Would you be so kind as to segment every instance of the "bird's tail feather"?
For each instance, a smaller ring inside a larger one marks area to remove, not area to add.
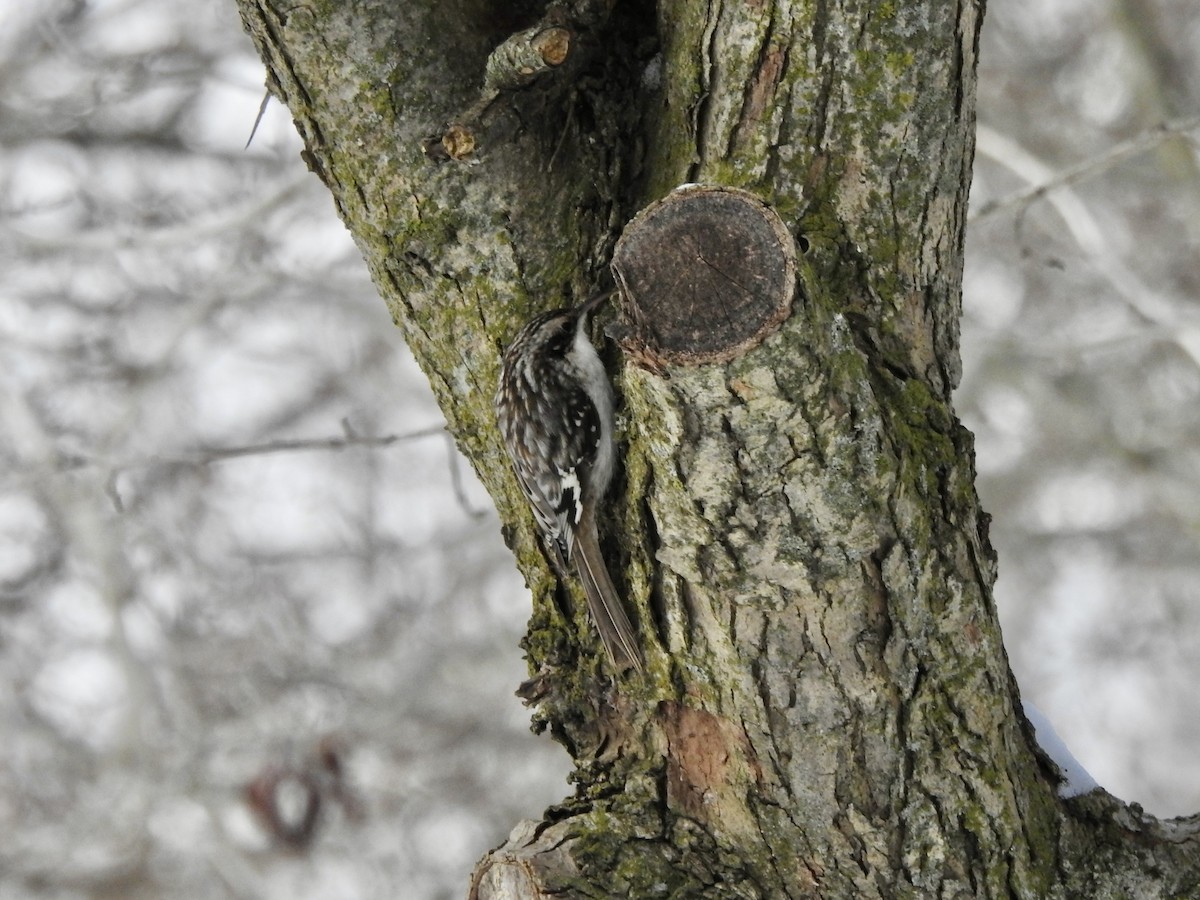
[[[599,547],[594,521],[585,521],[577,532],[572,551],[575,566],[586,595],[589,611],[612,663],[619,670],[631,667],[639,671],[644,669],[636,633],[625,612],[609,574]]]

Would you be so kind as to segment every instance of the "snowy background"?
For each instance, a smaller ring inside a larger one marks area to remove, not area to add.
[[[511,693],[526,672],[517,645],[529,607],[486,497],[441,430],[441,417],[321,186],[304,168],[287,112],[271,105],[249,149],[243,149],[262,98],[263,72],[229,0],[0,0],[0,786],[0,898],[349,897],[462,897],[472,864],[516,823],[568,793],[566,754],[527,730],[528,715]],[[968,246],[960,413],[978,436],[980,486],[1001,557],[998,596],[1010,658],[1027,697],[1045,713],[1082,764],[1111,792],[1167,816],[1200,810],[1200,444],[1200,168],[1195,140],[1200,97],[1200,11],[1192,0],[1107,2],[1011,0],[988,9],[980,82],[980,135]],[[291,811],[318,797],[318,824],[289,847],[269,837],[258,798],[276,787]],[[1043,198],[1012,198],[1079,165],[1080,177]]]

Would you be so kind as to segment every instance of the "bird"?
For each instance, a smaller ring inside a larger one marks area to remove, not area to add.
[[[614,437],[614,398],[608,375],[586,329],[591,311],[612,296],[612,292],[597,295],[574,307],[550,310],[534,317],[521,328],[504,353],[495,399],[497,423],[520,486],[531,507],[559,577],[566,578],[571,563],[583,588],[590,614],[611,663],[619,671],[644,668],[637,636],[610,577],[598,540],[597,512],[611,482],[618,456]]]

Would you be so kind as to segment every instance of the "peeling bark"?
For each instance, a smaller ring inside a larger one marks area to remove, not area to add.
[[[536,718],[577,760],[578,793],[482,860],[471,885],[472,897],[1144,897],[1200,895],[1200,821],[1156,821],[1102,793],[1061,801],[1054,766],[1038,752],[1018,707],[991,596],[996,564],[974,488],[973,444],[949,405],[957,375],[962,252],[972,151],[980,2],[840,5],[778,3],[556,3],[548,10],[461,2],[296,4],[238,0],[244,21],[268,66],[270,90],[292,110],[311,166],[331,192],[403,334],[431,381],[456,438],[493,494],[535,599],[527,647]],[[640,208],[685,180],[743,187],[765,200],[809,243],[791,316],[765,341],[725,364],[622,370],[624,474],[605,525],[606,550],[640,624],[649,671],[610,683],[576,594],[555,586],[500,448],[490,406],[502,346],[531,314],[600,287],[620,228]],[[491,51],[549,16],[572,35],[566,60],[522,87],[504,86],[473,129],[473,164],[430,161],[422,147],[462,110],[476,108]]]

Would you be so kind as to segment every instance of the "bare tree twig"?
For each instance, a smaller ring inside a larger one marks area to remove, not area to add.
[[[475,507],[467,497],[461,471],[461,460],[453,439],[447,432],[446,440],[448,463],[452,490],[459,506],[466,515],[473,519],[479,519],[486,515],[488,510]]]
[[[271,98],[271,94],[269,90],[265,91],[249,136],[243,149],[248,149],[263,119]]]
[[[386,447],[396,443],[444,434],[444,425],[437,425],[407,433],[377,436],[361,436],[349,431],[342,436],[336,437],[271,441],[266,443],[226,447],[201,447],[191,453],[172,457],[151,457],[145,464],[177,463],[199,465],[207,465],[236,458],[294,452],[329,451],[339,451],[354,447]]]
[[[76,454],[58,457],[57,464],[25,470],[0,483],[2,487],[6,488],[53,476],[95,468],[109,468],[113,474],[125,470],[170,465],[207,466],[234,459],[282,453],[307,452],[336,452],[355,447],[383,448],[398,443],[444,434],[444,425],[436,425],[405,433],[377,436],[360,436],[350,432],[342,436],[321,438],[277,440],[256,444],[222,447],[201,447],[194,450],[170,455],[155,455],[117,460],[110,460]]]
[[[968,221],[976,221],[1005,210],[1034,202],[1054,190],[1077,183],[1103,171],[1125,160],[1147,152],[1172,137],[1185,134],[1200,128],[1200,116],[1186,119],[1164,122],[1110,148],[1102,154],[1086,159],[1048,179],[1038,182],[1005,197],[985,203],[969,212]]]
[[[1157,325],[1179,331],[1184,313],[1172,299],[1150,286],[1120,258],[1109,252],[1108,237],[1102,225],[1078,193],[1059,177],[1055,177],[1043,161],[1011,137],[985,126],[977,128],[977,148],[979,153],[992,159],[1035,187],[1062,219],[1074,241],[1094,268],[1107,280],[1126,305],[1143,323]]]

